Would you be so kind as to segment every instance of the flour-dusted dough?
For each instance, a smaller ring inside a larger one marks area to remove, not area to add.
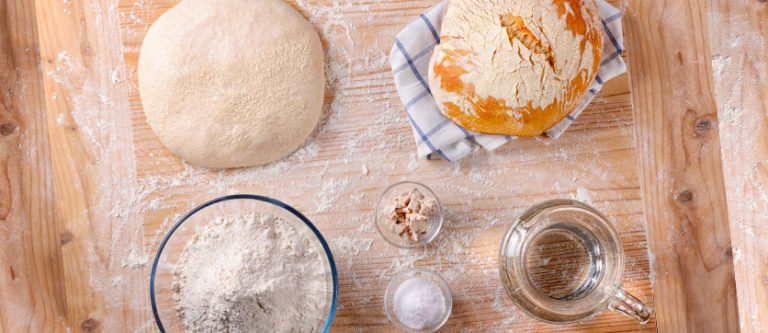
[[[161,141],[175,154],[195,165],[217,168],[240,167],[269,163],[288,155],[303,143],[316,126],[321,114],[324,90],[324,65],[322,45],[315,30],[299,13],[283,0],[185,0],[161,16],[146,35],[141,51],[138,68],[140,93],[148,122]]]

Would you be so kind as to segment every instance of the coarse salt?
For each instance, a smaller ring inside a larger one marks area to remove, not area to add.
[[[445,318],[446,312],[446,302],[445,297],[441,289],[434,283],[423,278],[417,277],[413,277],[401,283],[397,288],[394,294],[394,313],[397,319],[403,324],[411,328],[419,330],[436,326]]]

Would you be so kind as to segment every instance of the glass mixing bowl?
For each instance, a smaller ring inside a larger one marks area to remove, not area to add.
[[[183,332],[184,328],[175,310],[176,303],[173,298],[173,291],[171,287],[173,280],[173,269],[187,243],[194,235],[217,217],[245,213],[257,213],[268,214],[280,218],[295,228],[298,233],[303,233],[318,249],[323,248],[319,252],[324,264],[326,281],[326,305],[324,310],[327,315],[326,320],[318,325],[317,331],[328,332],[335,314],[338,296],[338,278],[335,263],[328,245],[316,227],[302,214],[286,204],[274,199],[262,196],[241,194],[221,197],[207,202],[193,209],[179,220],[170,230],[161,243],[158,249],[152,266],[150,282],[150,294],[152,309],[157,326],[161,332]]]

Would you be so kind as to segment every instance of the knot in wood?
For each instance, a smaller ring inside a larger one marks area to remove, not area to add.
[[[713,129],[715,125],[713,120],[709,118],[702,118],[698,120],[697,120],[695,124],[695,130],[697,134],[702,135],[703,135],[709,132]]]
[[[678,202],[683,203],[688,203],[692,201],[693,199],[693,192],[689,190],[685,190],[677,194],[676,199]]]
[[[61,245],[65,245],[69,244],[72,240],[73,239],[73,235],[69,232],[67,231],[60,233],[60,243]]]
[[[723,256],[727,259],[732,260],[733,258],[733,248],[729,246],[730,247],[726,247],[723,251]]]
[[[96,330],[99,326],[100,324],[97,320],[89,318],[89,319],[84,320],[81,325],[81,329],[85,332],[92,332]]]
[[[13,133],[16,127],[14,124],[10,123],[2,123],[4,124],[0,125],[0,135],[5,136],[7,136]]]

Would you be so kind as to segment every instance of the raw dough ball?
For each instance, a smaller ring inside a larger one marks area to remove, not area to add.
[[[321,114],[324,90],[324,65],[322,45],[315,30],[299,13],[283,0],[185,0],[161,16],[146,35],[141,51],[138,68],[140,93],[148,122],[161,141],[175,154],[195,165],[217,168],[239,167],[266,164],[288,155],[302,144],[315,128]]]

